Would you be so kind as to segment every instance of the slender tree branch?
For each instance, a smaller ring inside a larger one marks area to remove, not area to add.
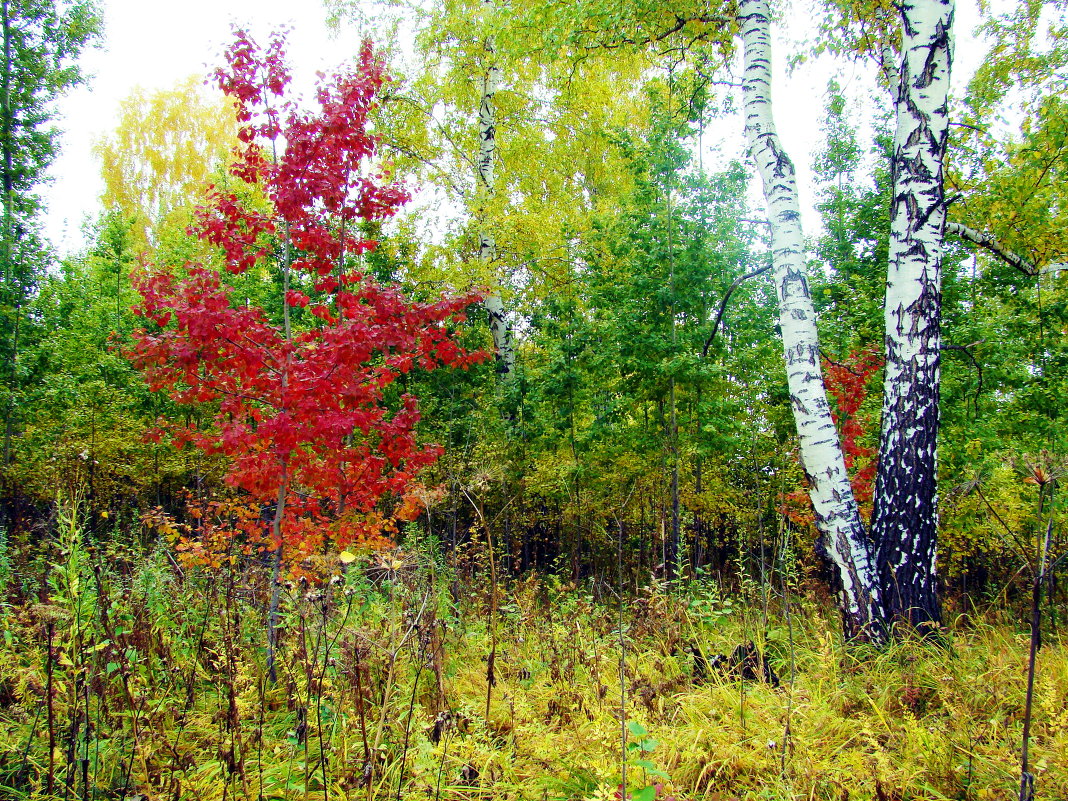
[[[712,331],[705,344],[702,351],[702,357],[706,357],[719,329],[727,304],[735,290],[746,280],[754,277],[766,272],[772,268],[772,263],[736,278],[726,292],[723,299],[720,304],[713,327]]]
[[[1016,269],[1025,275],[1032,277],[1064,271],[1068,270],[1068,262],[1053,263],[1040,267],[1030,260],[1007,249],[991,235],[982,233],[960,223],[946,222],[946,234],[954,234],[987,250],[1000,260]]]
[[[950,124],[952,126],[966,128],[981,134],[987,135],[987,131],[985,129],[969,124],[957,121],[951,121]]]
[[[717,23],[722,26],[730,24],[732,20],[726,17],[717,15],[699,15],[688,17],[676,15],[674,24],[663,30],[640,37],[632,37],[622,34],[614,41],[608,41],[600,42],[595,40],[591,43],[578,43],[577,46],[587,50],[601,49],[617,49],[624,46],[645,46],[660,43],[684,29],[686,25],[692,22],[697,22],[711,25]],[[580,36],[588,35],[594,37],[602,31],[588,29],[581,29],[576,33]],[[707,41],[710,35],[706,32],[695,35],[692,41],[702,40]]]
[[[822,358],[835,367],[843,369],[856,377],[861,377],[862,373],[841,362],[837,361],[832,358],[820,347],[819,353]]]
[[[981,344],[986,340],[981,340],[966,346],[952,345],[942,344],[941,351],[954,351],[963,353],[971,361],[977,372],[978,383],[973,402],[978,416],[979,397],[982,391],[983,377],[981,365],[970,351],[969,349],[977,345]]]

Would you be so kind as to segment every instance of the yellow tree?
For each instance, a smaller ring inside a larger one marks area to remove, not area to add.
[[[138,88],[121,103],[118,122],[113,132],[96,143],[93,150],[100,160],[104,187],[102,202],[106,210],[118,213],[132,225],[135,251],[157,246],[161,230],[173,227],[184,229],[186,218],[219,167],[226,163],[232,150],[237,144],[237,126],[231,102],[203,86],[201,78],[192,75],[171,89],[151,92]]]
[[[423,203],[424,220],[440,234],[436,246],[427,246],[428,236],[420,237],[423,257],[419,276],[421,280],[485,286],[501,372],[507,376],[514,369],[510,327],[544,297],[568,291],[569,274],[578,261],[595,209],[601,213],[624,208],[633,185],[625,154],[617,143],[629,134],[636,140],[648,129],[650,114],[645,88],[656,62],[640,51],[599,52],[575,64],[552,56],[541,31],[521,23],[527,14],[537,13],[536,4],[501,6],[476,0],[446,6],[404,7],[405,29],[417,31],[416,62],[382,109],[388,120],[379,126],[385,149],[393,154],[399,172],[415,177],[426,196],[436,195],[442,203],[431,211]],[[359,12],[346,0],[329,2],[338,14],[355,15]]]

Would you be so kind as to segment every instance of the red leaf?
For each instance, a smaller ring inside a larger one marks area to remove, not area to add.
[[[309,297],[305,294],[297,290],[290,290],[286,293],[285,300],[288,305],[302,308],[308,305],[310,301]]]

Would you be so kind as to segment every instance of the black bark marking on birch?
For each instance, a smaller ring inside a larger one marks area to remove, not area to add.
[[[918,204],[914,196],[910,193],[899,194],[896,200],[896,204],[905,204],[905,213],[909,219],[912,219],[918,210]],[[904,160],[898,159],[897,161],[901,162]]]
[[[928,48],[923,67],[921,71],[913,85],[918,89],[923,89],[929,87],[933,82],[939,66],[939,44],[947,44],[948,40],[944,31],[938,25],[936,28],[936,39]]]
[[[929,47],[924,69],[924,77],[930,72],[930,80],[923,84],[921,88],[928,86],[933,79],[934,73],[937,67],[936,59],[943,50],[948,51],[950,44],[950,35],[955,19],[955,10],[948,15],[946,26],[940,20],[936,22],[934,39]],[[947,71],[952,67],[947,58]]]
[[[929,278],[924,281],[923,288],[915,301],[907,309],[912,315],[914,324],[913,333],[917,333],[916,323],[921,320],[928,320],[929,324],[924,330],[923,337],[928,340],[936,338],[940,332],[940,315],[942,296],[936,280]],[[939,364],[939,353],[934,351],[932,360],[934,365]]]
[[[914,8],[916,4],[909,4],[907,5],[901,5],[897,7],[902,16],[903,31],[906,37],[910,37],[915,35],[916,31],[910,24],[910,18],[908,13],[908,9]]]
[[[903,145],[902,149],[907,150],[918,146],[924,137],[923,125],[917,125],[912,131]],[[919,114],[918,110],[914,113]]]
[[[922,260],[926,260],[928,256],[926,246],[922,241],[914,240],[906,252],[903,254],[908,257]]]
[[[809,297],[810,293],[806,278],[804,274],[798,270],[794,269],[786,272],[780,285],[780,297],[782,301],[786,301],[789,297]],[[788,291],[795,286],[800,287],[795,295]]]

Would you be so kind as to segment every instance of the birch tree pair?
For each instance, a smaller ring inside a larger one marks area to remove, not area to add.
[[[935,567],[937,522],[936,447],[939,417],[941,274],[946,208],[942,172],[948,133],[948,95],[953,46],[954,0],[917,0],[902,5],[901,65],[894,102],[896,121],[892,170],[894,182],[884,316],[886,363],[879,460],[871,532],[866,530],[851,488],[822,380],[814,312],[805,274],[805,256],[794,168],[779,140],[772,116],[770,14],[766,0],[742,0],[737,11],[744,48],[743,96],[747,142],[763,182],[771,227],[775,282],[791,402],[816,519],[826,551],[837,570],[845,635],[852,640],[884,641],[896,622],[923,629],[940,623]]]

